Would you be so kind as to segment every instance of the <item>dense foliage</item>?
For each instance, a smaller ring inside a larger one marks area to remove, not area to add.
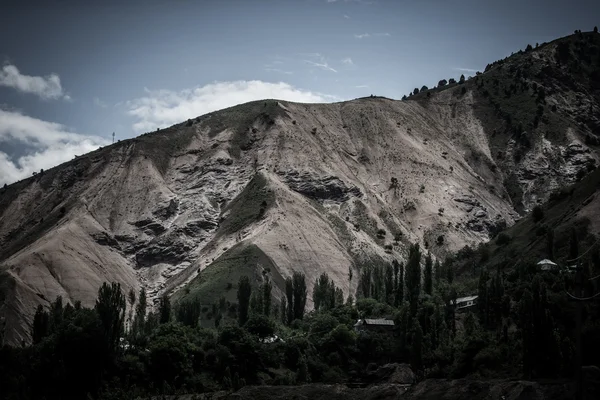
[[[7,399],[70,396],[76,398],[116,398],[148,395],[235,389],[248,384],[282,385],[309,382],[338,382],[364,379],[364,372],[386,362],[409,362],[418,377],[513,376],[532,378],[571,376],[574,364],[575,307],[564,292],[573,289],[573,275],[566,273],[536,271],[535,266],[529,265],[510,271],[480,269],[474,293],[479,295],[479,306],[464,313],[456,313],[455,302],[458,294],[466,294],[467,282],[455,280],[453,270],[457,260],[472,258],[475,252],[465,250],[441,264],[421,255],[419,245],[412,245],[406,265],[396,262],[387,266],[365,267],[361,273],[358,298],[344,300],[342,292],[325,273],[316,279],[312,295],[316,310],[306,314],[307,287],[304,275],[296,273],[286,281],[285,296],[279,301],[272,296],[272,285],[267,279],[254,291],[246,276],[241,278],[238,287],[237,318],[221,312],[230,308],[224,301],[214,305],[215,328],[200,328],[200,304],[184,302],[172,306],[166,297],[161,298],[157,311],[147,314],[146,292],[129,293],[130,317],[125,324],[126,299],[118,284],[103,284],[94,309],[64,303],[59,296],[48,308],[38,307],[33,322],[31,346],[20,348],[3,347],[0,351],[0,384]],[[600,346],[595,339],[600,333],[598,309],[586,302],[583,312],[584,363],[599,363]],[[396,327],[391,332],[355,331],[354,326],[358,318],[393,318]],[[597,252],[585,254],[586,275],[599,268]],[[566,249],[570,256],[579,254],[576,234]]]

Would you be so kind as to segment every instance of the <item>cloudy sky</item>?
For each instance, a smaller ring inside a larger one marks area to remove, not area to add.
[[[600,2],[593,0],[345,0],[167,0],[88,1],[70,0],[0,0],[0,183],[10,183],[70,159],[109,142],[113,131],[121,140],[218,109],[256,99],[273,98],[304,102],[327,102],[345,100],[372,94],[398,98],[415,87],[433,86],[439,79],[473,74],[485,65],[536,42],[540,43],[600,24]]]

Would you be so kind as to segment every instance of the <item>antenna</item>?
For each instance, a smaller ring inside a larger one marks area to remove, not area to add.
[[[114,145],[115,134],[113,131],[112,136],[112,142]]]

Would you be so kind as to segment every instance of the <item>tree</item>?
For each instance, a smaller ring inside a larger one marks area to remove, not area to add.
[[[360,286],[363,297],[367,298],[371,297],[372,267],[369,265],[365,265],[361,271],[360,282]]]
[[[252,314],[243,326],[250,333],[256,335],[260,338],[265,338],[273,335],[275,331],[275,326],[272,320],[266,316],[261,314]]]
[[[315,284],[313,288],[313,295],[312,295],[315,311],[323,308],[327,309],[328,307],[327,297],[330,289],[330,281],[328,275],[324,272],[316,279]]]
[[[267,279],[263,284],[262,290],[263,300],[262,298],[263,312],[265,316],[269,317],[271,312],[272,297],[271,292],[272,294],[272,286],[271,282]]]
[[[424,290],[426,294],[430,295],[432,294],[433,286],[433,270],[432,272],[433,267],[433,263],[432,258],[430,253],[429,252],[425,260],[424,279]]]
[[[406,286],[408,294],[408,299],[412,318],[416,315],[421,287],[421,273],[420,262],[421,256],[419,244],[417,243],[411,246],[406,270]]]
[[[447,83],[447,80],[443,79],[438,82],[438,87],[441,87],[447,85],[448,81]]]
[[[455,84],[456,82],[457,81],[453,78],[450,78],[448,81],[449,84]]]
[[[398,307],[401,305],[404,299],[404,263],[395,262],[398,267],[398,271],[396,275],[395,294],[394,306]]]
[[[594,25],[593,32],[597,34],[598,32],[598,28],[599,27],[595,26]]]
[[[238,304],[238,320],[239,326],[243,326],[248,319],[249,309],[249,304],[252,292],[250,281],[248,276],[244,276],[240,277],[238,284],[237,296]]]
[[[569,260],[571,260],[576,259],[579,255],[579,247],[577,233],[575,228],[571,228],[570,236],[569,249]]]
[[[304,274],[295,271],[292,277],[293,287],[293,299],[294,319],[303,319],[304,312],[306,304],[307,294],[307,289]]]
[[[547,232],[547,256],[550,260],[554,260],[555,257],[554,252],[555,245],[554,242],[554,229],[549,229]]]
[[[145,323],[146,315],[147,301],[146,292],[144,288],[142,288],[139,297],[135,312],[134,328],[133,329],[134,333],[140,333],[145,332]]]
[[[465,82],[465,78],[464,74],[461,74],[460,78],[459,79],[459,84],[463,84]]]
[[[125,295],[123,294],[119,283],[113,283],[109,284],[105,282],[99,290],[95,306],[95,309],[98,315],[103,329],[104,335],[105,348],[108,356],[114,356],[118,348],[119,342],[123,332],[125,315],[126,303]]]
[[[544,218],[544,212],[541,206],[537,205],[533,208],[532,213],[532,217],[534,222],[538,222]]]
[[[419,89],[417,88],[416,87],[413,91],[413,94],[416,95],[419,93]]]
[[[185,325],[192,327],[196,327],[199,321],[201,313],[201,307],[198,301],[186,301],[178,304],[176,310],[176,317],[178,321]]]
[[[486,269],[482,267],[480,274],[478,286],[478,290],[477,307],[480,320],[483,325],[487,325],[488,319],[488,285],[489,275]]]
[[[285,286],[287,303],[287,325],[291,324],[294,319],[294,287],[293,282],[291,277],[287,277],[285,282]]]
[[[33,344],[40,343],[43,338],[48,335],[49,329],[49,312],[45,311],[42,305],[38,305],[36,312],[34,316],[32,332],[32,338]]]
[[[385,292],[384,298],[386,303],[390,305],[394,305],[394,269],[391,264],[387,264],[385,268],[384,279],[384,294]]]
[[[420,92],[424,92],[428,90],[428,87],[425,85],[423,85],[420,90]]]
[[[165,324],[169,322],[170,321],[171,313],[171,305],[168,297],[165,293],[165,295],[161,296],[159,303],[159,323],[161,324]]]
[[[532,46],[529,44],[528,44],[525,51],[528,52],[533,50]]]
[[[418,319],[414,317],[412,326],[413,326],[411,342],[412,342],[410,354],[411,358],[411,367],[416,371],[420,371],[423,365],[422,359],[423,357],[423,331],[420,323]]]

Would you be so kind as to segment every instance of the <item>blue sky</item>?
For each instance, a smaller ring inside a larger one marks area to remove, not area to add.
[[[126,138],[228,106],[265,97],[311,102],[341,101],[372,94],[399,98],[415,87],[434,86],[440,79],[472,74],[485,65],[536,42],[540,43],[600,24],[599,1],[515,0],[498,1],[448,0],[204,0],[52,1],[2,0],[0,10],[0,184],[21,179],[42,168],[48,168],[109,142],[113,130],[118,138]]]

